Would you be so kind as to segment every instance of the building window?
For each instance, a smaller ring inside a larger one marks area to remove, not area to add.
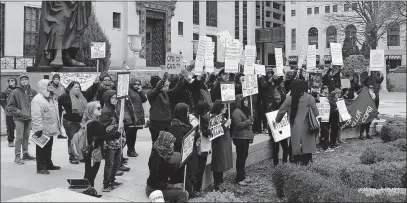
[[[344,11],[346,12],[350,11],[350,5],[349,4],[345,4],[344,7]]]
[[[330,6],[325,6],[325,13],[330,13]]]
[[[307,8],[307,15],[311,15],[312,13],[312,8]]]
[[[214,45],[215,48],[214,49],[214,62],[218,61],[217,60],[217,36],[209,35],[207,35],[207,36],[212,38],[212,42],[216,43]]]
[[[266,17],[271,17],[271,11],[266,11]]]
[[[279,10],[280,10],[281,4],[274,2],[273,3],[273,8]]]
[[[212,27],[217,27],[217,1],[206,1],[206,25]]]
[[[291,50],[296,50],[296,29],[291,29]]]
[[[23,53],[25,57],[35,57],[37,45],[39,29],[40,9],[41,8],[29,7],[24,7],[24,38]]]
[[[2,57],[4,56],[4,52],[5,30],[5,5],[4,3],[0,3],[0,18],[1,22],[0,27],[1,28],[0,35],[0,57]]]
[[[199,25],[199,1],[193,1],[193,24],[198,25]]]
[[[291,15],[292,17],[296,16],[296,10],[291,10]]]
[[[273,23],[273,27],[281,27],[283,25],[278,23]]]
[[[285,6],[283,4],[283,11],[285,11]]]
[[[266,6],[269,7],[271,6],[271,2],[270,1],[266,1]]]
[[[178,34],[179,36],[183,36],[183,22],[179,21],[178,24]]]
[[[337,5],[333,5],[333,12],[337,12],[338,10],[338,6]]]
[[[314,44],[316,45],[316,49],[318,49],[318,30],[314,27],[313,27],[309,29],[308,36],[308,44],[310,45],[314,45]]]
[[[247,1],[243,1],[243,38],[242,42],[243,40],[243,45],[247,45],[247,38],[248,40],[247,33]]]
[[[281,18],[281,14],[280,14],[273,12],[273,18],[277,20],[283,20]]]
[[[399,24],[395,22],[388,25],[387,32],[387,46],[400,46],[400,28]]]
[[[315,7],[314,10],[314,14],[319,14],[319,7]]]
[[[355,45],[356,43],[356,36],[357,30],[355,26],[351,24],[352,25],[348,25],[345,29],[345,38],[349,38],[352,45]]]
[[[285,15],[283,15],[283,20],[285,23]]]
[[[240,18],[239,7],[239,1],[235,1],[235,39],[239,39],[240,33],[239,16]],[[260,23],[257,23],[257,19],[256,21],[256,25],[259,26],[260,26]]]
[[[330,26],[327,28],[326,35],[326,47],[329,48],[330,48],[330,42],[336,43],[337,41],[337,31],[335,27],[334,26]]]
[[[352,3],[352,10],[355,11],[357,10],[358,6],[358,4],[356,3]]]
[[[113,28],[120,29],[121,27],[121,13],[113,12]]]
[[[271,27],[271,22],[270,21],[266,21],[266,27],[269,28]]]

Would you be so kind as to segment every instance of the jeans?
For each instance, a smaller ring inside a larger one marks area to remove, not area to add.
[[[8,137],[7,138],[8,142],[14,142],[15,136],[15,132],[14,132],[16,125],[15,127],[15,123],[13,119],[13,116],[6,116],[6,120],[7,134]]]
[[[321,131],[320,129],[321,137],[321,142],[322,140],[321,145],[323,150],[324,150],[328,149],[329,145],[329,123],[327,122],[321,122],[320,125]]]
[[[15,154],[16,156],[20,156],[21,154],[21,147],[23,151],[23,154],[28,153],[28,145],[29,135],[31,128],[32,125],[31,120],[25,121],[14,120],[16,128],[15,148]]]
[[[370,126],[372,122],[367,123],[361,124],[360,129],[360,136],[362,136],[364,131],[365,131],[367,136],[369,136]]]
[[[233,139],[233,142],[236,147],[236,152],[237,156],[236,161],[236,169],[237,173],[235,178],[235,182],[240,182],[244,180],[245,180],[246,176],[245,170],[245,166],[246,160],[248,156],[248,153],[250,141],[249,139]]]
[[[75,133],[77,133],[81,127],[80,124],[81,123],[71,122],[64,119],[63,121],[63,125],[66,131],[67,137],[68,135],[68,148],[69,160],[71,161],[76,160],[71,148],[71,141]]]
[[[152,145],[154,145],[154,142],[158,139],[159,133],[159,132],[164,130],[170,125],[170,121],[150,121],[150,125],[149,130],[151,135]]]
[[[172,188],[169,188],[165,189],[159,189],[162,191],[164,199],[167,202],[173,202],[182,203],[187,202],[189,197],[189,193],[188,192],[183,190],[184,189]],[[146,188],[146,193],[147,197],[149,197],[151,193],[157,190],[147,185]]]
[[[279,164],[279,158],[280,144],[283,150],[283,160],[282,158],[283,163],[287,163],[289,154],[288,138],[285,139],[278,142],[275,142],[273,137],[272,136],[271,130],[272,129],[268,128],[270,139],[270,140],[272,147],[272,152],[273,162],[275,166]]]
[[[294,163],[297,164],[306,165],[304,166],[308,165],[308,164],[313,162],[312,158],[312,154],[310,153],[306,154],[300,155],[294,155]]]
[[[54,166],[52,161],[51,159],[52,155],[53,137],[50,137],[50,139],[46,145],[42,148],[37,145],[36,146],[36,157],[37,171],[43,170],[47,170],[51,167]]]
[[[101,162],[94,162],[94,163],[93,167],[91,164],[92,160],[91,159],[87,159],[86,161],[85,159],[85,170],[84,179],[87,179],[92,187],[94,187],[94,182],[100,167]]]
[[[331,132],[330,135],[330,142],[331,146],[336,145],[339,131],[339,116],[340,116],[338,111],[335,111],[330,113],[329,123]]]
[[[135,144],[137,137],[137,133],[138,129],[135,127],[125,127],[126,135],[127,153],[128,154],[132,152],[135,152]]]
[[[107,149],[106,157],[105,161],[104,174],[103,186],[107,186],[115,181],[115,175],[121,163],[121,149]]]
[[[195,175],[196,181],[194,188],[194,190],[198,192],[201,191],[202,187],[203,177],[207,161],[207,158],[206,154],[205,156],[198,155],[198,171]]]
[[[213,172],[214,185],[217,186],[218,186],[224,182],[223,177],[223,172]]]

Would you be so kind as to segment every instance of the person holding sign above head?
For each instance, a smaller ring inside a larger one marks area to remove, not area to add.
[[[343,70],[339,67],[338,70],[339,69],[336,73],[334,73],[332,68],[331,66],[323,77],[322,79],[323,85],[329,86],[328,87],[330,92],[334,91],[336,86],[341,84],[340,81],[340,72]],[[337,67],[338,67],[338,66],[334,66]]]
[[[316,144],[315,137],[310,131],[310,122],[308,119],[308,114],[312,111],[316,117],[319,115],[318,109],[315,102],[315,99],[310,95],[304,91],[305,85],[306,82],[299,79],[295,79],[291,85],[291,94],[284,102],[278,111],[275,122],[281,122],[286,113],[288,113],[290,121],[291,133],[291,146],[293,158],[295,163],[299,163],[303,165],[308,165],[308,163],[312,162],[312,153],[316,151]]]
[[[181,160],[181,154],[174,151],[174,144],[176,139],[170,132],[161,131],[156,141],[154,142],[152,151],[149,158],[148,165],[150,174],[147,180],[146,193],[147,197],[150,197],[150,194],[157,190],[161,190],[165,201],[170,201],[175,202],[182,203],[187,201],[189,197],[189,193],[185,190],[183,190],[182,183],[170,184],[168,180],[174,173],[174,169],[179,167]]]
[[[236,108],[233,112],[231,117],[232,123],[232,134],[233,142],[236,147],[236,152],[237,156],[236,161],[236,169],[237,173],[235,178],[235,182],[243,186],[245,186],[251,182],[250,178],[246,177],[245,168],[246,160],[248,156],[249,144],[253,142],[254,136],[252,129],[252,125],[254,120],[251,116],[250,110],[249,103],[248,99],[243,97],[244,96],[240,94],[236,96]]]

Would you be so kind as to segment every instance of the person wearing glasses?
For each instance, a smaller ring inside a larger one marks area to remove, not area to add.
[[[9,78],[8,81],[8,85],[3,92],[0,93],[0,104],[3,109],[6,116],[6,122],[7,134],[8,146],[10,147],[14,147],[14,143],[15,135],[14,137],[15,124],[13,118],[13,117],[7,110],[7,102],[10,95],[12,91],[16,88],[17,82],[18,81],[14,78]]]
[[[116,90],[116,88],[113,79],[109,74],[105,73],[99,76],[99,79],[101,82],[97,91],[97,93],[96,100],[100,102],[102,109],[104,105],[104,103],[103,94],[108,90]]]

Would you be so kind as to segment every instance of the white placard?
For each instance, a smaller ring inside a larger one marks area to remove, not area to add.
[[[91,42],[91,57],[92,59],[101,58],[105,58],[106,52],[106,43],[104,42]]]
[[[181,162],[180,166],[182,166],[188,157],[192,154],[193,150],[194,144],[195,131],[196,127],[193,127],[192,130],[191,130],[184,136],[182,144],[182,155]]]
[[[336,102],[339,113],[342,119],[342,121],[346,121],[351,119],[351,116],[347,110],[346,105],[344,100],[340,100]]]
[[[342,48],[341,44],[339,43],[333,43],[331,42],[330,44],[331,50],[332,64],[335,65],[343,65]]]
[[[182,55],[180,54],[176,54],[169,52],[166,53],[165,70],[170,74],[177,74],[181,73],[182,68],[184,67],[183,64]]]
[[[265,76],[266,74],[266,72],[265,65],[255,64],[255,74]]]
[[[239,60],[241,48],[241,46],[239,42],[234,41],[232,42],[228,42],[226,43],[225,58],[225,72],[228,73],[235,73],[239,72]]]
[[[384,51],[383,49],[378,49],[374,50],[370,50],[370,64],[369,71],[381,71],[383,70],[385,66],[385,62]]]
[[[307,70],[315,70],[316,68],[316,45],[308,45],[307,58]]]
[[[257,76],[255,75],[245,75],[242,82],[242,89],[243,97],[244,97],[256,94],[258,93],[258,85]]]
[[[317,117],[321,118],[321,122],[329,122],[330,108],[329,99],[328,101],[327,97],[320,97],[320,103],[316,103],[319,112],[319,116]]]
[[[189,118],[190,124],[194,127],[195,127],[199,125],[199,119],[194,116],[194,114],[189,114]]]
[[[128,96],[129,88],[130,77],[130,73],[128,72],[124,73],[118,73],[117,76],[117,98],[122,98]]]
[[[211,42],[211,40],[209,37],[205,36],[200,36],[199,39],[197,52],[195,62],[195,74],[199,75],[203,73],[204,72],[205,58],[206,51],[208,42]]]
[[[306,56],[308,48],[308,45],[303,43],[301,49],[299,58],[298,62],[298,66],[301,67],[302,67],[302,66],[304,63]]]
[[[65,87],[66,87],[73,81],[79,82],[82,91],[86,91],[89,87],[91,87],[96,79],[99,75],[98,73],[87,73],[73,72],[69,73],[63,72],[52,72],[51,74],[53,75],[58,74],[60,77],[60,83]]]
[[[213,135],[209,136],[209,140],[211,141],[222,135],[224,135],[224,132],[222,124],[223,120],[223,116],[222,115],[218,115],[210,119],[209,124],[209,129],[211,130],[212,134]]]
[[[217,35],[220,41],[225,48],[226,46],[226,42],[228,41],[232,41],[233,39],[233,38],[227,30],[225,31],[224,31],[217,33]]]
[[[245,46],[244,55],[244,74],[254,74],[254,68],[256,56],[256,46],[247,45]]]
[[[214,71],[214,49],[215,43],[211,41],[207,41],[206,45],[205,54],[205,72],[213,73]],[[209,40],[213,40],[212,39],[208,37]]]
[[[235,100],[235,87],[234,83],[222,83],[220,84],[221,90],[221,98],[222,102],[234,102]]]
[[[291,136],[291,132],[289,118],[288,120],[287,112],[284,116],[282,120],[278,123],[275,121],[278,111],[274,111],[272,112],[266,113],[267,120],[273,136],[275,142],[278,142]]]
[[[349,79],[340,79],[341,81],[341,87],[344,88],[351,88],[351,84]]]
[[[276,75],[278,76],[282,76],[284,75],[283,70],[284,66],[283,61],[282,48],[275,48],[275,52],[276,68]]]

